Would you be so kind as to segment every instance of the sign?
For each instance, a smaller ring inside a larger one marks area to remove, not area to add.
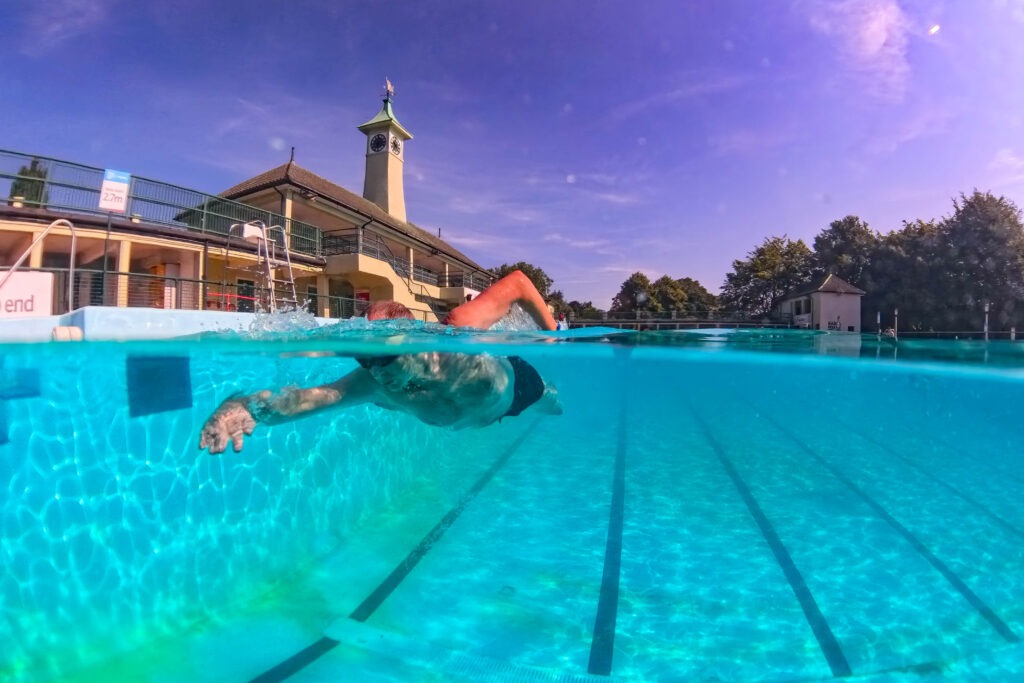
[[[100,194],[99,208],[114,212],[125,213],[126,209],[131,177],[129,173],[106,168]]]
[[[0,318],[19,318],[48,316],[52,314],[54,273],[28,272],[16,271],[9,277],[0,289]],[[0,282],[6,275],[7,271],[0,271]]]

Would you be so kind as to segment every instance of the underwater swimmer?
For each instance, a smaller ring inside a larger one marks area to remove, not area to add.
[[[519,357],[498,357],[482,354],[429,352],[357,359],[361,367],[334,382],[312,388],[284,388],[278,395],[268,390],[225,400],[206,422],[201,431],[199,447],[215,455],[224,452],[230,443],[236,453],[242,449],[244,437],[252,434],[257,424],[277,424],[330,408],[344,408],[364,403],[409,413],[427,424],[457,429],[486,426],[534,405],[545,414],[562,414],[556,388],[546,383],[529,363]],[[517,270],[449,313],[444,323],[462,327],[489,328],[508,313],[513,303],[518,303],[542,329],[555,330],[556,324],[539,293],[526,276]],[[369,321],[414,317],[406,307],[390,300],[372,304],[365,315]]]

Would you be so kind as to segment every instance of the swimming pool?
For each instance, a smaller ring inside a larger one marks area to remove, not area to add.
[[[198,427],[220,400],[236,391],[330,381],[356,366],[349,358],[323,354],[394,350],[379,340],[320,332],[298,340],[229,338],[157,342],[12,345],[3,348],[0,423],[4,583],[0,597],[0,680],[281,681],[384,680],[822,680],[837,677],[1002,680],[1024,674],[1024,530],[1022,434],[1016,415],[1024,380],[1012,345],[970,346],[904,346],[907,363],[891,360],[902,350],[863,338],[822,355],[820,335],[705,336],[568,334],[578,343],[546,343],[531,335],[428,335],[406,339],[406,347],[522,355],[558,386],[566,414],[541,418],[529,411],[485,429],[451,432],[369,406],[260,429],[241,453],[212,457],[196,449]],[[978,362],[928,362],[926,358],[950,354]]]

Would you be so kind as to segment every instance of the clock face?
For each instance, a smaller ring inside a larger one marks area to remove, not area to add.
[[[370,149],[374,152],[379,152],[385,149],[387,143],[387,139],[385,135],[379,132],[370,139]]]
[[[397,155],[401,153],[402,146],[401,142],[397,137],[393,137],[391,141],[391,151]]]

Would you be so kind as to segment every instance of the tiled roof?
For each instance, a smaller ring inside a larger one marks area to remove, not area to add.
[[[865,291],[858,288],[852,285],[833,274],[828,274],[821,282],[816,285],[795,291],[786,296],[786,300],[815,293],[825,293],[848,294],[864,295]]]
[[[328,199],[425,244],[430,248],[461,261],[471,268],[486,272],[485,268],[434,234],[411,223],[396,219],[374,203],[299,166],[293,162],[289,162],[244,181],[221,193],[222,197],[237,200],[261,190],[288,184],[310,191],[321,197]]]

